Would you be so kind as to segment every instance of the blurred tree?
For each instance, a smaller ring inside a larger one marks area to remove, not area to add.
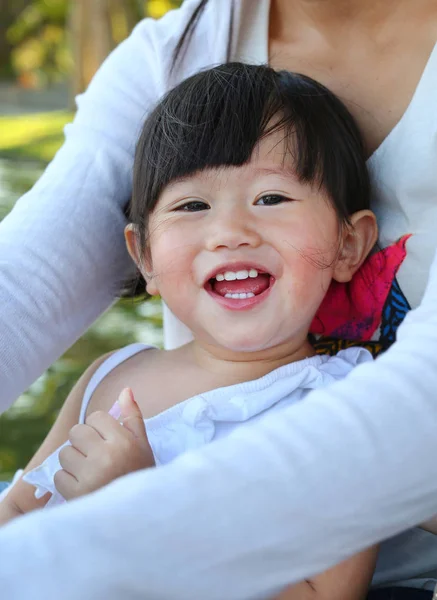
[[[159,18],[169,10],[180,5],[182,0],[16,0],[12,11],[12,3],[5,0],[0,0],[0,12],[2,16],[0,28],[0,52],[2,42],[5,49],[1,56],[11,56],[11,66],[21,85],[31,87],[41,87],[63,79],[68,75],[72,75],[72,91],[74,95],[84,90],[97,69],[112,49],[129,35],[136,23],[146,16]],[[7,9],[3,10],[3,5],[7,5]]]
[[[75,0],[71,7],[70,20],[71,41],[73,50],[74,73],[73,80],[73,95],[83,91],[100,65],[113,48],[126,38],[138,22],[147,15],[153,18],[161,18],[167,11],[180,5],[182,0]]]
[[[28,0],[16,0],[12,2],[9,0],[0,0],[0,13],[1,17],[0,22],[0,77],[10,77],[12,74],[12,70],[10,60],[12,49],[12,45],[7,35],[8,29],[16,20],[18,16],[26,6],[28,4]]]
[[[7,30],[7,40],[13,48],[11,55],[12,67],[20,84],[26,87],[41,87],[64,78],[72,67],[66,32],[66,18],[69,4],[67,0],[33,0],[33,2],[27,1],[25,7],[21,10],[13,24]]]

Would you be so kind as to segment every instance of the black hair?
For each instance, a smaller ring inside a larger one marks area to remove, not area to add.
[[[245,165],[250,159],[257,143],[267,135],[275,131],[284,132],[285,150],[284,160],[291,157],[297,175],[301,181],[320,186],[329,196],[341,222],[347,222],[350,215],[358,210],[369,208],[370,186],[366,165],[364,145],[355,121],[341,101],[325,87],[307,76],[285,71],[277,71],[267,66],[258,66],[239,63],[228,63],[199,73],[182,82],[164,97],[146,120],[137,145],[134,166],[133,191],[128,213],[130,220],[138,226],[142,251],[146,249],[148,218],[153,211],[164,188],[173,180],[210,168]],[[143,291],[143,284],[134,291]]]
[[[179,59],[182,55],[182,51],[185,50],[193,34],[195,28],[207,4],[208,0],[200,0],[199,4],[196,7],[179,39],[177,44],[173,52],[171,70],[174,70]]]

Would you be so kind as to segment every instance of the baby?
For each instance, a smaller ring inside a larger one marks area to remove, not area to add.
[[[342,378],[359,363],[372,359],[366,350],[351,347],[332,357],[316,355],[308,337],[310,326],[332,281],[349,282],[373,248],[377,237],[376,218],[369,209],[370,188],[361,136],[347,109],[331,92],[307,77],[266,67],[234,63],[216,67],[189,78],[167,94],[147,119],[136,150],[133,193],[129,211],[131,221],[125,232],[127,246],[149,295],[160,295],[172,312],[193,332],[193,341],[171,352],[136,344],[101,358],[83,375],[68,398],[51,432],[29,465],[23,479],[16,483],[0,506],[0,518],[4,521],[26,511],[87,493],[130,471],[171,461],[178,456],[228,434],[237,427],[248,427],[266,414],[302,400],[310,390]],[[355,598],[365,594],[373,572],[377,549],[373,548],[310,580],[283,590],[282,599],[320,595],[327,599]],[[109,413],[115,391],[128,387],[134,391],[122,394],[119,411],[123,425]]]

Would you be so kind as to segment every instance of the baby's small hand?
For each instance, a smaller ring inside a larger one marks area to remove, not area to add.
[[[110,414],[100,411],[92,413],[86,420],[85,424],[76,425],[70,430],[69,439],[71,444],[61,449],[59,459],[62,469],[55,474],[54,479],[56,488],[66,500],[78,497],[96,490],[122,475],[145,468],[155,466],[153,454],[148,441],[142,415],[130,389],[126,389],[121,393],[117,405],[119,415],[115,415],[114,406]]]

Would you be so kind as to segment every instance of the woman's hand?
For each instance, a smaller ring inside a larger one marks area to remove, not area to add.
[[[109,413],[98,411],[91,414],[84,424],[75,425],[69,432],[69,440],[71,444],[61,449],[59,459],[62,469],[55,474],[54,481],[57,490],[65,499],[69,500],[97,490],[120,476],[145,468],[155,466],[153,454],[148,441],[142,415],[130,389],[125,389],[121,394],[117,403]]]

